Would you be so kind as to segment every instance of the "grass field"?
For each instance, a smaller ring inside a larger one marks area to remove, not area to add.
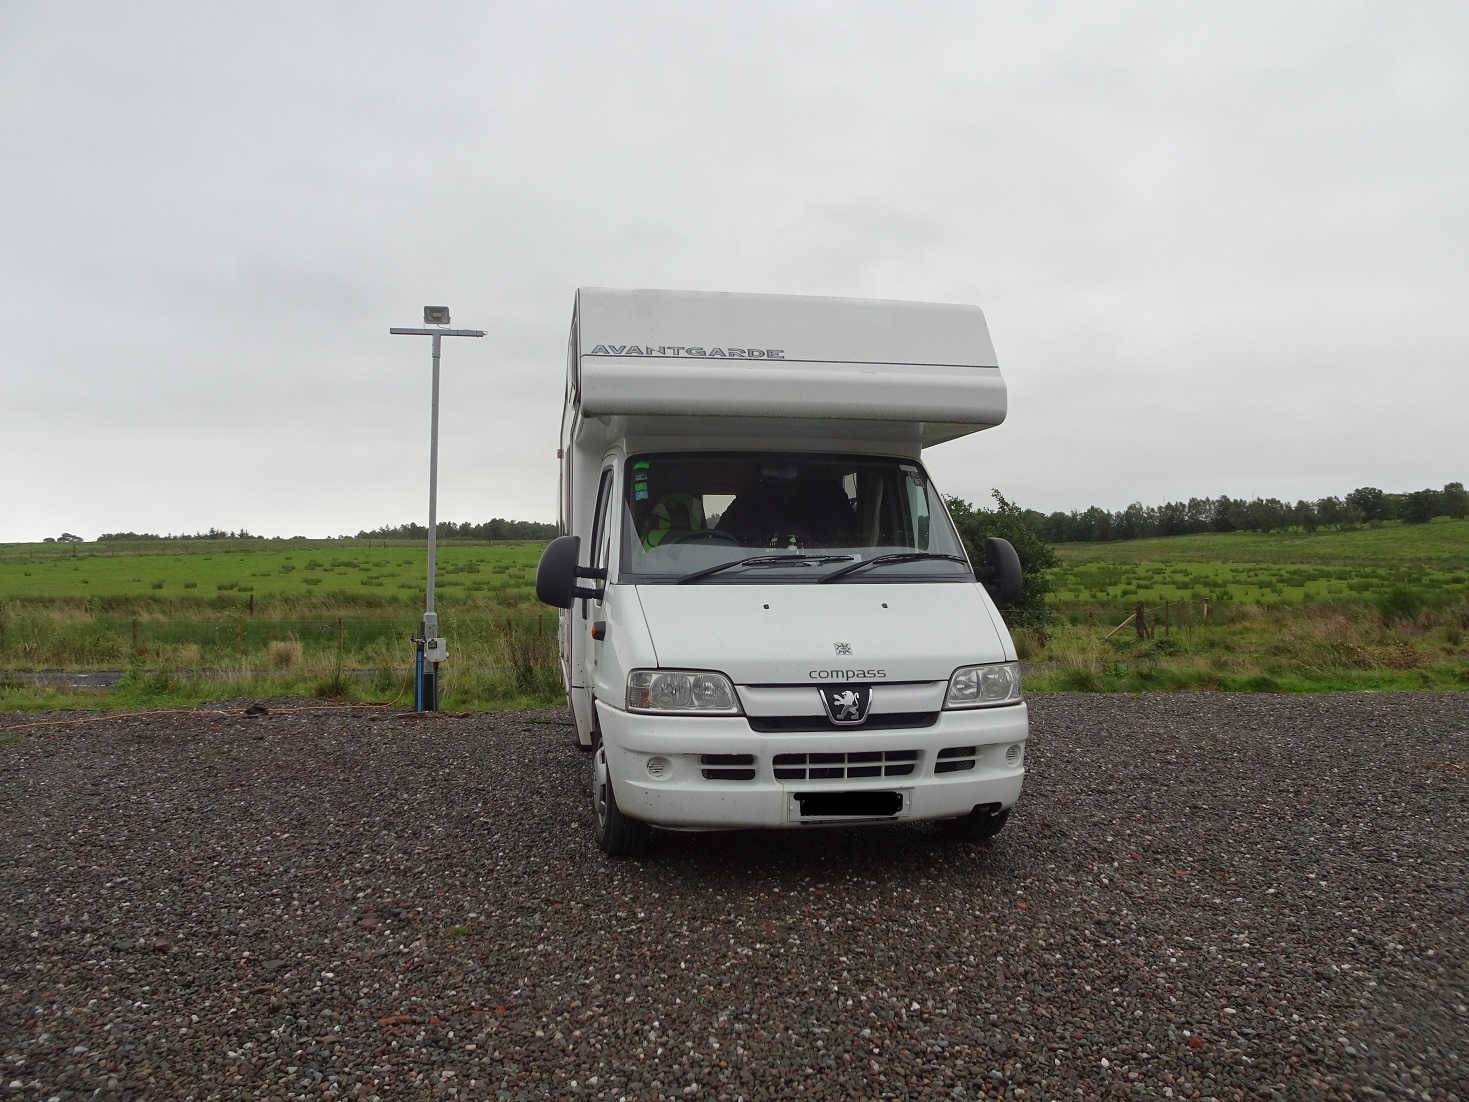
[[[150,602],[205,602],[210,608],[228,608],[253,595],[257,606],[298,607],[302,601],[335,607],[370,608],[422,602],[425,585],[425,555],[423,545],[344,542],[327,546],[279,548],[262,539],[254,549],[232,540],[228,548],[192,547],[181,551],[176,544],[123,545],[131,550],[114,549],[113,545],[72,545],[75,550],[55,551],[55,545],[6,545],[0,548],[0,601],[78,599],[99,602],[106,607],[142,607]],[[513,605],[533,599],[533,580],[540,544],[516,543],[460,545],[440,543],[437,558],[437,594],[446,603],[483,599]]]
[[[1469,660],[1463,639],[1469,627],[1469,521],[1441,518],[1428,525],[1397,525],[1341,531],[1212,534],[1100,544],[1060,544],[1048,626],[1019,632],[1016,641],[1027,657],[1048,666],[1028,681],[1033,686],[1095,689],[1214,688],[1269,690],[1439,688],[1469,688]],[[1133,623],[1107,638],[1142,603],[1148,634],[1140,639]]]
[[[1036,689],[1250,688],[1469,688],[1469,521],[1441,519],[1427,525],[1289,534],[1230,533],[1114,543],[1061,545],[1048,625],[1016,631],[1021,654],[1035,664],[1026,684]],[[206,540],[69,545],[0,545],[0,706],[61,705],[99,699],[94,695],[38,689],[4,678],[4,671],[47,669],[125,669],[128,675],[110,703],[171,703],[222,695],[309,694],[387,700],[404,690],[423,599],[425,551],[419,542],[362,541]],[[451,649],[444,705],[462,707],[553,702],[560,694],[554,663],[555,614],[534,600],[533,581],[540,543],[440,543],[436,602]],[[1140,602],[1145,606],[1146,636],[1129,626],[1105,638]]]
[[[304,694],[386,700],[403,692],[413,651],[410,641],[425,603],[425,553],[416,541],[219,541],[0,546],[0,669],[126,669],[127,677],[112,699],[152,703],[185,701],[237,690],[241,695]],[[452,679],[446,677],[445,707],[545,703],[560,692],[554,665],[556,616],[534,599],[533,582],[540,543],[461,544],[441,542],[437,558],[436,601],[442,632],[451,642]],[[74,703],[93,694],[42,690],[0,680],[0,703]]]
[[[1460,596],[1469,591],[1469,521],[1442,519],[1430,524],[1341,531],[1213,534],[1099,544],[1062,544],[1056,548],[1063,565],[1056,571],[1054,596],[1057,602],[1124,605],[1139,600],[1151,603],[1192,600],[1274,603],[1373,600],[1397,586],[1408,586],[1429,595]]]

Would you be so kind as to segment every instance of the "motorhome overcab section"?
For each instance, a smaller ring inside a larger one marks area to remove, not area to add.
[[[1019,563],[1005,541],[988,540],[980,582],[920,457],[923,448],[997,424],[1006,416],[1005,392],[982,313],[973,307],[780,296],[582,289],[574,306],[561,434],[560,537],[545,550],[536,580],[539,597],[560,608],[560,664],[580,746],[591,751],[591,792],[600,846],[613,855],[641,849],[652,827],[691,830],[941,820],[966,838],[989,838],[1001,829],[1022,788],[1028,722],[1014,647],[995,605],[1019,591]],[[757,346],[782,357],[707,356]]]

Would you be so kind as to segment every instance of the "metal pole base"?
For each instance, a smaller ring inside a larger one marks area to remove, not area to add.
[[[424,659],[424,639],[415,639],[416,649],[415,678],[415,712],[435,712],[439,710],[439,680],[437,674],[438,664]]]

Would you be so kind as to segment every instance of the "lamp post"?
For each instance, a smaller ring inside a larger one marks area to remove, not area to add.
[[[425,306],[423,313],[425,328],[391,327],[391,335],[432,336],[432,377],[426,605],[418,636],[414,640],[416,647],[415,680],[415,711],[420,712],[438,711],[439,694],[438,664],[447,657],[444,638],[439,637],[435,602],[436,510],[438,453],[438,426],[441,337],[485,337],[484,330],[450,329],[450,311],[446,306]]]

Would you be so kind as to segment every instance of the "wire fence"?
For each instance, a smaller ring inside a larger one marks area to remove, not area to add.
[[[169,658],[190,647],[213,659],[258,654],[277,644],[299,645],[302,654],[358,655],[403,649],[418,630],[419,620],[402,617],[367,617],[339,616],[278,619],[240,615],[205,618],[97,615],[69,619],[37,614],[0,618],[0,664],[16,668],[40,665],[93,665],[124,662],[133,657]],[[458,649],[494,645],[508,638],[555,637],[558,621],[554,611],[530,616],[493,617],[450,613],[440,615],[440,632]]]

